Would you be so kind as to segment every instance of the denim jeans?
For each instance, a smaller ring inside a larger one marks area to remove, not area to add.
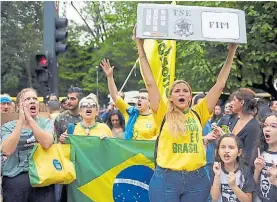
[[[150,182],[149,187],[149,194],[150,202],[206,202],[208,198],[210,191],[211,187],[211,183],[207,172],[204,167],[198,169],[194,171],[189,172],[185,171],[174,171],[169,169],[165,169],[157,166]]]

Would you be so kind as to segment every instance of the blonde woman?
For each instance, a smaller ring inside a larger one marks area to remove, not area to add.
[[[49,119],[38,117],[39,109],[39,103],[36,90],[29,88],[25,88],[17,96],[17,102],[19,105],[19,116],[18,120],[12,121],[5,124],[1,127],[1,137],[2,141],[1,146],[1,153],[7,157],[4,163],[2,172],[3,176],[2,189],[3,187],[3,200],[6,202],[37,202],[35,201],[44,202],[51,202],[55,201],[55,194],[54,185],[46,186],[48,187],[35,188],[31,186],[28,173],[29,167],[29,157],[36,142],[40,143],[43,148],[50,148],[54,141],[53,132],[53,122]]]
[[[191,202],[195,201],[202,202],[206,202],[210,192],[211,184],[208,174],[205,170],[206,160],[202,136],[202,128],[209,119],[224,88],[228,77],[236,50],[237,45],[233,44],[229,44],[229,50],[226,62],[224,66],[219,73],[217,81],[203,100],[198,104],[190,108],[192,100],[192,91],[190,86],[186,81],[180,80],[174,82],[169,91],[168,104],[164,103],[159,92],[146,56],[143,46],[143,39],[136,39],[135,28],[134,33],[143,74],[149,94],[150,104],[155,118],[156,124],[162,128],[158,138],[157,155],[156,161],[157,165],[154,174],[149,185],[149,196],[151,202]]]
[[[82,98],[80,102],[79,103],[79,111],[82,118],[81,122],[77,123],[74,129],[73,135],[90,136],[99,136],[100,138],[107,137],[112,137],[112,133],[110,129],[106,124],[97,122],[96,117],[97,119],[99,108],[99,104],[98,106],[97,98],[94,96],[89,96]],[[60,141],[64,144],[65,140],[68,136],[67,132],[64,133],[66,134],[61,134]]]

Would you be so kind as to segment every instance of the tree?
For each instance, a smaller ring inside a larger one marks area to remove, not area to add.
[[[29,69],[32,55],[33,55],[42,50],[42,6],[41,2],[1,2],[1,50],[1,82],[2,92],[6,92],[12,95],[16,95],[22,88],[29,87],[31,84]]]

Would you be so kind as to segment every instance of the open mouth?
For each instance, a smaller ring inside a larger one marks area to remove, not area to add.
[[[264,135],[266,140],[269,140],[270,139],[270,135],[266,133]]]
[[[224,160],[229,160],[230,159],[230,155],[226,154],[224,154]]]
[[[88,109],[87,111],[86,109],[86,115],[90,116],[92,114],[92,110]]]
[[[179,100],[177,100],[181,103],[184,103],[185,101],[185,99],[183,98],[179,98]]]
[[[138,102],[137,105],[139,107],[141,107],[141,102]]]
[[[31,114],[32,113],[36,113],[36,106],[31,106],[30,109]]]

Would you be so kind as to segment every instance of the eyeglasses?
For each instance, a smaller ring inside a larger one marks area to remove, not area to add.
[[[83,104],[79,107],[82,108],[97,108],[97,104],[95,103],[81,103]]]
[[[148,101],[148,98],[144,96],[137,96],[136,99],[140,99],[145,100],[147,99]]]
[[[277,129],[277,123],[266,124],[264,123],[260,126],[263,128],[269,127],[273,129]]]

